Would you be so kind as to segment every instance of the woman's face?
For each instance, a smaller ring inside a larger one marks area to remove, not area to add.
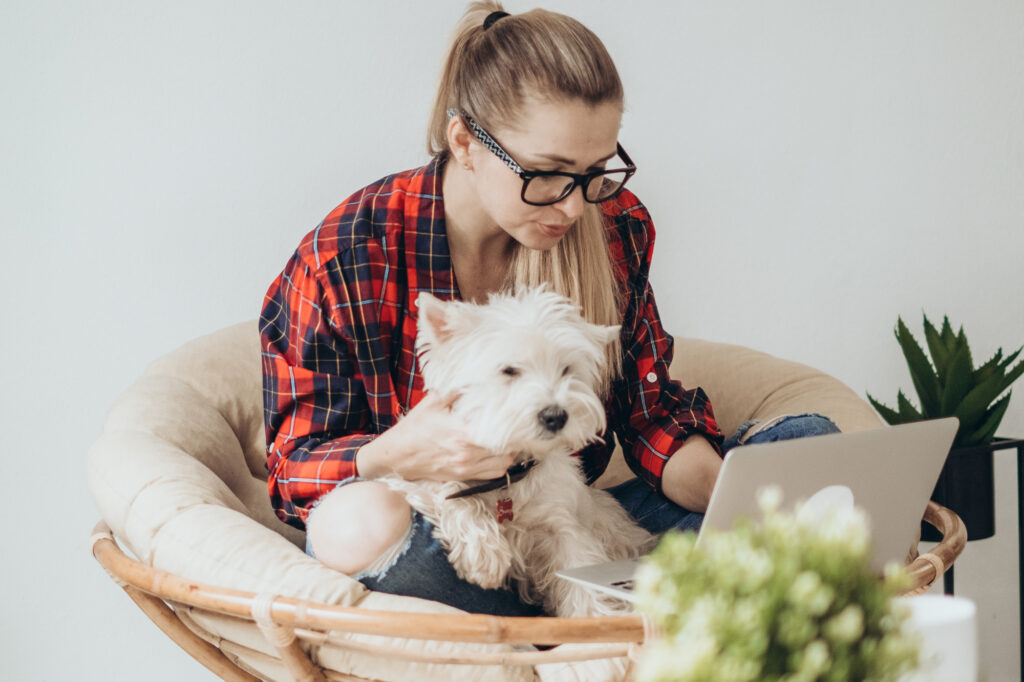
[[[609,102],[592,106],[578,99],[554,102],[530,98],[514,125],[487,130],[525,171],[561,170],[580,174],[604,168],[610,159],[615,159],[622,112],[620,102]],[[482,210],[508,235],[528,248],[543,250],[552,249],[581,215],[585,205],[581,187],[576,187],[571,194],[556,204],[541,206],[526,204],[521,197],[523,180],[497,156],[474,138],[469,150],[476,191]]]

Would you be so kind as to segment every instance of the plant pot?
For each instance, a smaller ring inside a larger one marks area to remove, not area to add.
[[[991,538],[995,532],[995,516],[993,452],[1001,447],[1008,439],[998,439],[985,445],[951,449],[932,494],[932,500],[954,511],[965,524],[967,531],[967,541]],[[936,542],[941,540],[941,535],[928,524],[922,523],[922,540]]]

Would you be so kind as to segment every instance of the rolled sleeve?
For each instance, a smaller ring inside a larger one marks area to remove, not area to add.
[[[703,435],[719,453],[722,436],[706,393],[700,388],[686,389],[669,375],[669,369],[673,356],[673,339],[663,328],[648,276],[654,241],[654,229],[643,207],[633,211],[623,229],[632,248],[623,253],[623,267],[628,270],[626,285],[628,299],[623,320],[623,374],[615,390],[616,433],[626,461],[635,474],[659,492],[665,464],[691,435]]]
[[[636,475],[657,490],[661,491],[661,480],[665,464],[691,435],[702,434],[719,452],[722,436],[706,393],[700,388],[686,389],[668,375],[673,353],[673,338],[662,329],[652,293],[648,286],[644,314],[639,319],[635,334],[625,352],[624,370],[630,368],[619,409],[621,416],[617,433],[627,463]]]

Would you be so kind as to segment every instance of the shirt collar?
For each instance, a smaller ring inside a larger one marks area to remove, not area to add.
[[[458,299],[457,287],[449,248],[445,217],[442,183],[445,160],[444,155],[437,155],[426,165],[415,172],[406,195],[406,204],[404,214],[404,229],[406,267],[410,297],[410,310],[417,311],[416,300],[420,292],[427,292],[442,300]]]

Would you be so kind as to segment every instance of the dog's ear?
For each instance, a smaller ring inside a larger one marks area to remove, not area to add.
[[[422,291],[417,298],[418,318],[418,328],[420,336],[430,345],[434,345],[444,342],[453,332],[449,319],[448,304],[428,293]]]
[[[621,325],[615,325],[613,326],[600,326],[602,333],[602,337],[604,341],[604,345],[608,345],[612,343],[617,339],[618,339],[621,331]]]

